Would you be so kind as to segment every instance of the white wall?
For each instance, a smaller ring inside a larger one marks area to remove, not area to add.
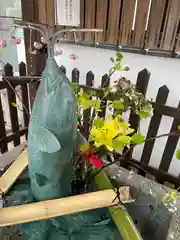
[[[155,99],[159,87],[166,84],[170,91],[168,99],[167,104],[176,107],[180,99],[180,60],[176,59],[164,58],[160,57],[139,55],[140,54],[123,53],[124,57],[123,63],[131,68],[129,72],[119,72],[112,77],[111,83],[120,76],[125,76],[135,84],[138,72],[145,68],[146,68],[151,72],[151,76],[148,89],[147,96],[151,98]],[[58,65],[64,65],[67,70],[67,74],[71,80],[71,73],[72,69],[77,68],[80,70],[80,83],[85,83],[85,77],[87,72],[91,70],[95,75],[95,86],[100,86],[101,76],[107,72],[112,65],[109,59],[110,57],[115,55],[115,51],[87,47],[73,46],[75,45],[62,44],[61,46],[64,50],[64,55],[56,57]],[[158,167],[161,159],[162,153],[164,149],[167,138],[162,138],[157,140],[156,140],[150,162],[152,166]],[[167,133],[170,129],[173,119],[165,116],[162,119],[158,134]],[[169,170],[170,174],[179,175],[180,171],[180,162],[174,157]],[[145,120],[141,122],[140,129],[142,133],[146,134],[148,129],[149,120]],[[141,154],[143,146],[140,146],[135,149],[134,156],[137,160],[140,159]],[[69,56],[72,54],[76,54],[79,58],[76,60],[71,60]],[[179,148],[180,147],[180,143],[178,143]]]

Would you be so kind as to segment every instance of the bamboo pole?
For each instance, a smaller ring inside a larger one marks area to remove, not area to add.
[[[134,223],[132,219],[129,215],[125,207],[121,205],[117,206],[109,206],[108,209],[115,224],[120,233],[121,233],[123,240],[142,240],[142,238]],[[113,187],[108,177],[104,171],[101,171],[95,178],[95,180],[100,190],[108,189],[112,189]]]
[[[27,167],[28,163],[27,149],[25,149],[20,155],[12,164],[7,170],[0,178],[0,193],[2,194],[6,194],[11,186],[12,186],[20,175],[25,169]]]
[[[116,193],[112,188],[107,190],[100,191],[89,193],[53,200],[43,201],[35,203],[32,203],[14,207],[2,208],[0,210],[0,227],[12,225],[25,223],[33,221],[37,221],[56,217],[74,213],[81,212],[93,209],[101,208],[109,206],[118,205],[119,201],[116,197]],[[119,187],[120,195],[120,199],[123,201],[130,200],[130,187]]]

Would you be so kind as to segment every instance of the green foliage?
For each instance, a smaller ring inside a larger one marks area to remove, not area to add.
[[[176,152],[176,157],[179,161],[180,159],[180,150],[179,148]]]
[[[97,128],[101,128],[104,124],[105,119],[104,121],[104,119],[99,117],[100,118],[95,119],[93,123],[93,125]]]
[[[16,103],[12,102],[11,104],[12,106],[17,108],[18,107]]]
[[[113,57],[110,57],[111,62],[114,63],[115,61]]]
[[[131,138],[132,143],[135,144],[140,144],[144,143],[145,138],[142,134],[138,134],[137,133],[133,134],[133,136]]]
[[[114,100],[112,103],[113,106],[115,110],[124,110],[124,106],[120,100]]]
[[[178,125],[178,130],[180,130],[180,125]]]
[[[167,195],[163,200],[164,203],[167,202],[173,201],[179,199],[180,197],[179,191],[178,193],[179,187],[177,190],[175,189],[168,194]]]
[[[76,93],[78,89],[79,84],[77,83],[72,83],[72,90]]]
[[[80,150],[83,154],[85,152],[89,149],[89,146],[90,148],[89,143],[85,144],[81,144],[80,146]]]
[[[95,99],[97,100],[90,100],[90,106],[95,108],[96,112],[100,112],[101,111],[100,106],[101,104],[101,100],[99,99]]]
[[[131,110],[141,117],[141,119],[145,119],[152,116],[153,110],[152,106],[149,101],[149,100],[146,99],[145,96],[136,89],[135,85],[133,85],[130,81],[125,78],[121,78],[115,82],[114,90],[115,89],[112,94],[115,99],[120,99],[124,106],[124,112],[128,111],[126,110]]]
[[[117,52],[116,55],[116,59],[112,57],[110,57],[111,62],[115,65],[113,67],[109,69],[109,76],[110,76],[116,71],[128,71],[129,69],[129,67],[127,66],[123,66],[122,67],[121,62],[123,59],[123,55],[119,52]]]

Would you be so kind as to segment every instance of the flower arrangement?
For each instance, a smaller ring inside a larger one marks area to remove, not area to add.
[[[124,120],[123,114],[129,110],[133,111],[137,115],[142,119],[145,119],[153,115],[153,109],[150,100],[146,99],[144,95],[138,91],[130,81],[123,77],[115,81],[115,85],[95,90],[91,88],[85,90],[75,83],[72,84],[73,90],[75,91],[77,103],[77,127],[81,132],[83,124],[83,111],[89,109],[91,113],[89,121],[89,136],[86,143],[80,145],[76,163],[75,178],[75,188],[80,189],[87,186],[90,181],[104,168],[116,162],[119,162],[125,158],[132,148],[139,144],[142,144],[146,141],[153,140],[151,139],[146,139],[141,133],[136,133],[129,123]],[[121,62],[123,58],[122,53],[116,53],[116,58],[109,58],[113,64],[113,66],[109,71],[109,78],[117,71],[127,71],[130,69],[126,66],[122,66]],[[109,112],[105,118],[100,117],[100,114],[104,107],[106,108],[106,112]],[[167,133],[153,138],[157,138],[170,135],[175,133]],[[177,150],[176,157],[180,160],[180,150]],[[116,154],[116,158],[113,158],[114,154]],[[179,128],[176,132],[179,133]]]
[[[132,83],[124,78],[118,79],[113,87],[109,86],[105,88],[95,90],[93,89],[85,89],[81,88],[76,84],[72,83],[73,90],[75,91],[77,104],[77,128],[81,131],[83,123],[83,111],[91,108],[91,116],[89,120],[89,136],[86,143],[80,145],[79,153],[77,157],[76,166],[76,182],[86,185],[91,178],[107,165],[104,160],[110,161],[107,163],[110,164],[115,161],[113,158],[113,153],[119,153],[122,159],[125,155],[124,148],[128,149],[137,144],[142,144],[144,141],[144,136],[136,132],[131,128],[130,124],[123,119],[123,113],[129,110],[132,110],[142,118],[146,118],[151,116],[153,111],[152,106],[149,101],[145,98],[143,94],[138,91]],[[117,71],[127,71],[130,69],[126,66],[122,66],[121,63],[123,56],[118,52],[116,55],[116,61],[113,57],[111,60],[114,66],[109,71],[109,78]],[[111,114],[104,118],[99,116],[104,106]]]

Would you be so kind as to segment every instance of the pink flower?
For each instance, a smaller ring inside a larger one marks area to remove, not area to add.
[[[78,56],[74,54],[71,54],[70,57],[70,59],[74,60],[78,59]]]
[[[94,155],[90,155],[89,158],[90,163],[91,163],[94,168],[98,168],[102,166],[102,162],[100,158],[98,156]]]

